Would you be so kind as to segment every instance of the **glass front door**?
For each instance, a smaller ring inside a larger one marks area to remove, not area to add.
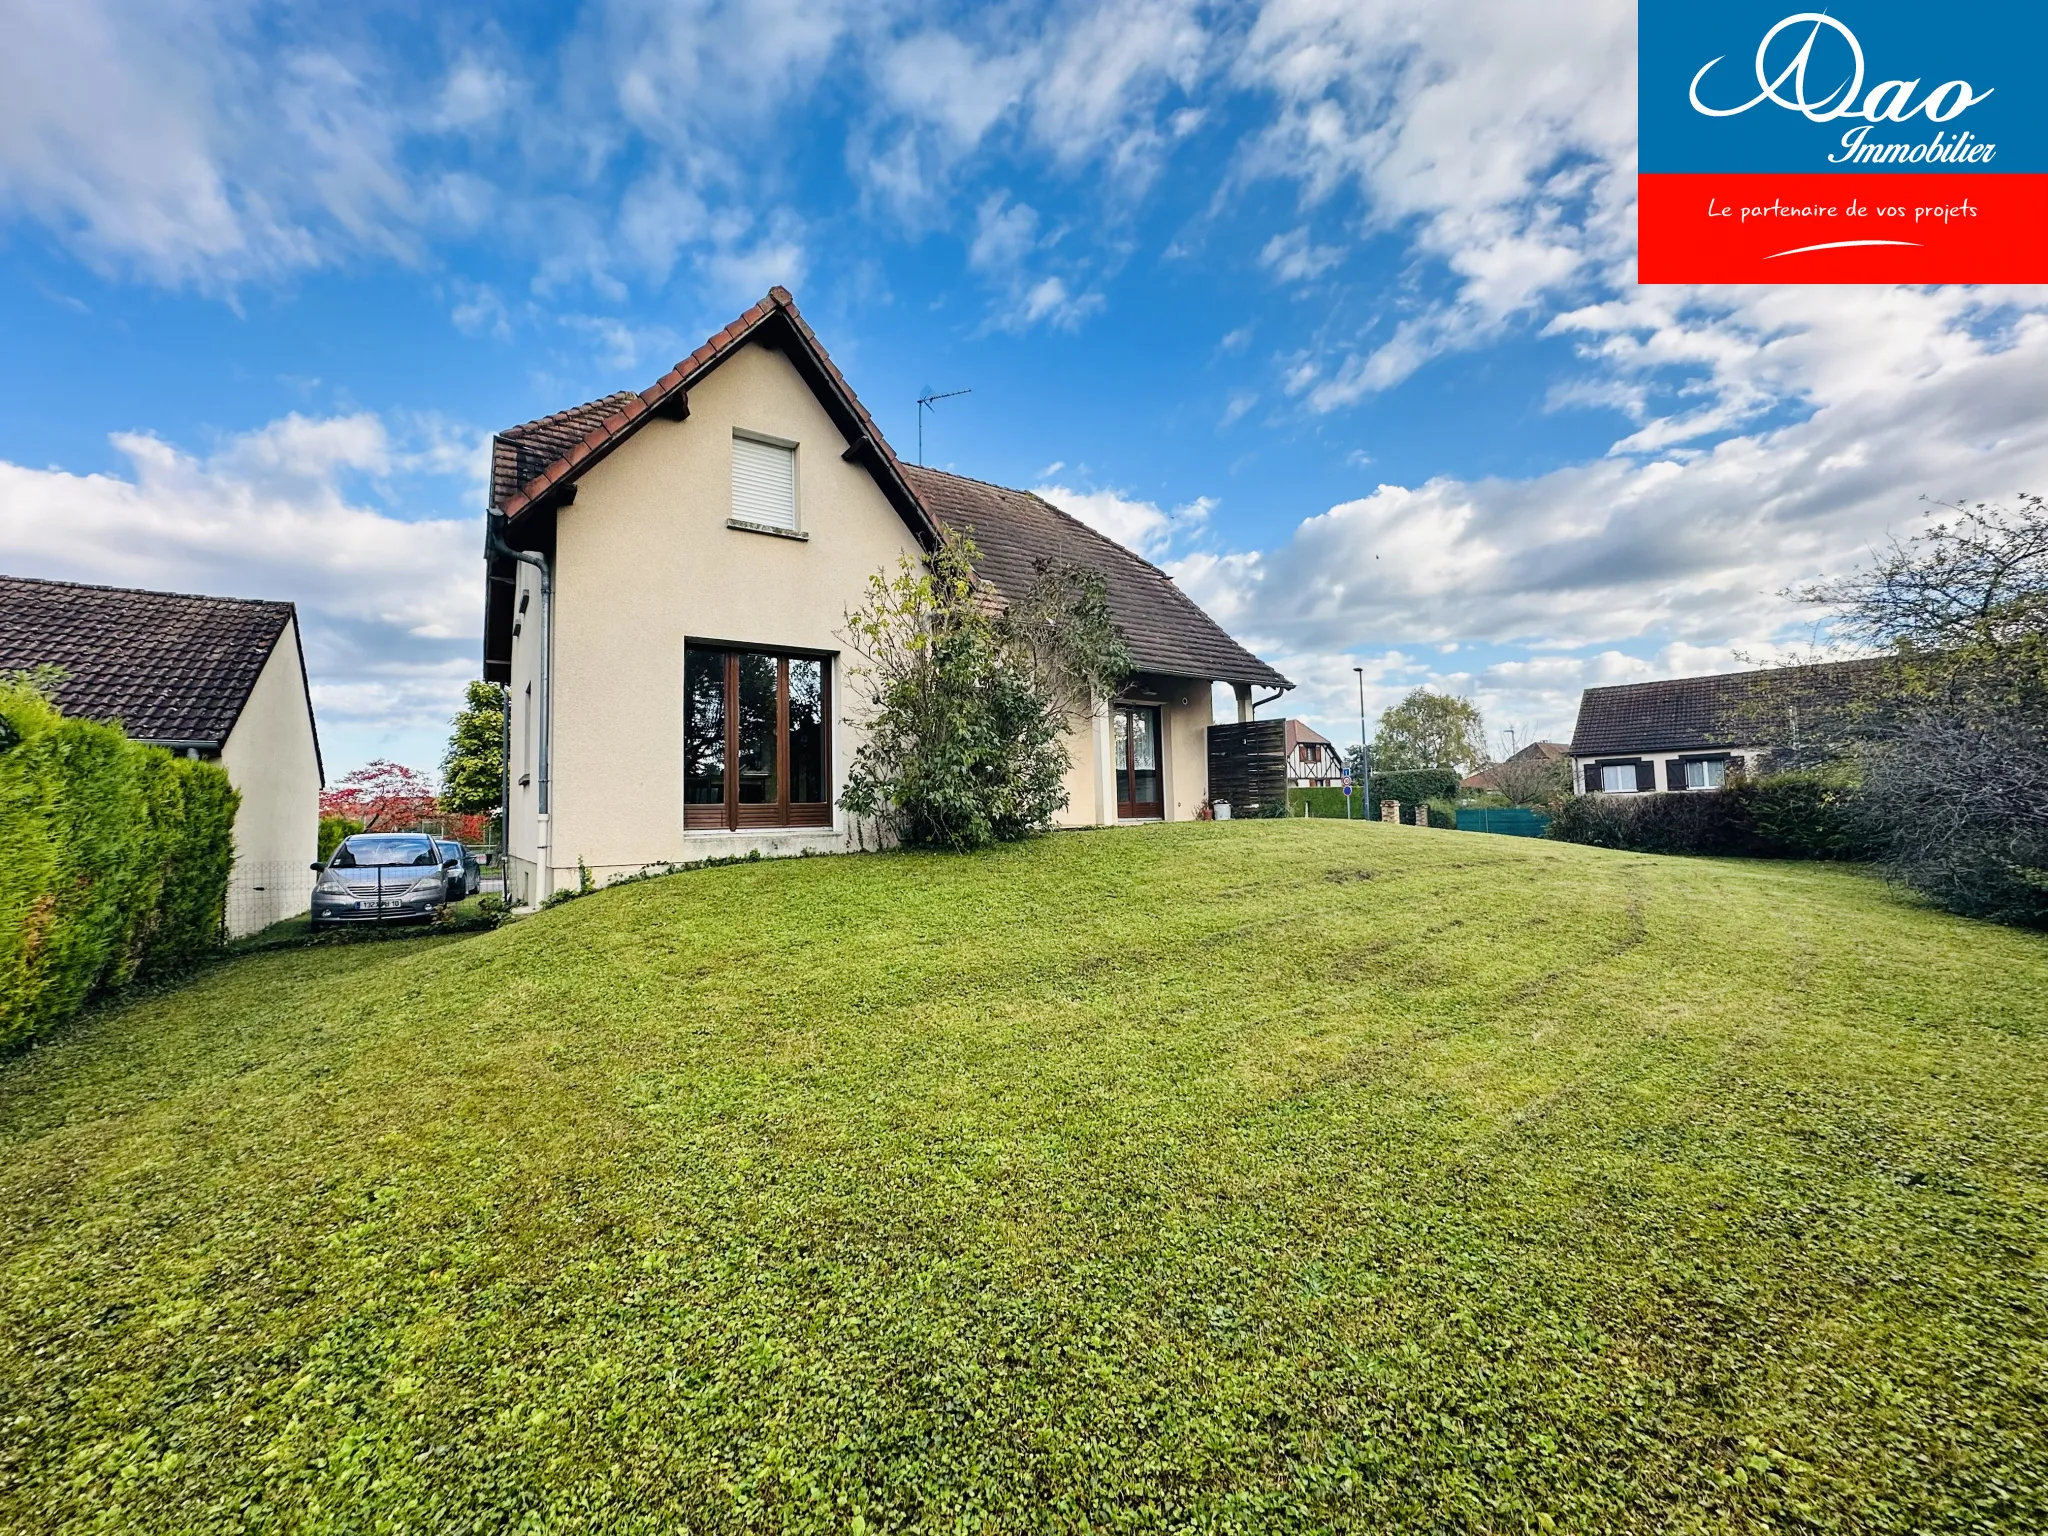
[[[1115,705],[1112,717],[1118,818],[1123,819],[1162,818],[1164,813],[1159,709],[1149,706]]]

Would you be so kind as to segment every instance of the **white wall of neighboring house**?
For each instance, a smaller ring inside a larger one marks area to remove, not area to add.
[[[1720,757],[1726,760],[1730,771],[1753,767],[1762,761],[1767,749],[1755,746],[1746,746],[1741,748],[1633,753],[1615,753],[1573,758],[1573,788],[1576,793],[1607,793],[1600,786],[1599,765],[1627,761],[1646,761],[1654,766],[1655,786],[1653,791],[1632,790],[1621,793],[1669,793],[1669,764],[1675,761]]]
[[[285,625],[221,751],[220,761],[242,798],[234,826],[235,860],[229,887],[227,918],[230,935],[238,937],[308,910],[314,876],[309,867],[317,852],[320,766],[295,620]]]

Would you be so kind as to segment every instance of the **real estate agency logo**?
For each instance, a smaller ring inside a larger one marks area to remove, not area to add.
[[[2048,282],[2048,142],[2018,75],[2037,69],[2048,35],[2048,6],[1981,5],[1931,25],[1924,6],[1892,0],[1848,0],[1826,11],[1786,11],[1782,0],[1701,5],[1642,0],[1639,11],[1639,282]]]

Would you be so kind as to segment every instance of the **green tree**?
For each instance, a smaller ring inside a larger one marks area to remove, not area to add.
[[[504,690],[498,685],[478,680],[468,683],[464,708],[452,721],[453,729],[442,764],[443,791],[439,800],[444,811],[462,814],[493,813],[499,810],[503,783],[506,707]]]
[[[1846,737],[1861,777],[1855,796],[1857,818],[1877,842],[1880,860],[1891,876],[1957,913],[2048,928],[2048,500],[2029,494],[2012,506],[1949,507],[1955,516],[1881,552],[1867,569],[1800,594],[1838,614],[1834,631],[1845,639],[1889,652],[1894,664],[1876,674],[1884,694],[1846,713]]]
[[[1375,773],[1419,769],[1434,769],[1464,775],[1488,760],[1482,713],[1470,700],[1434,693],[1419,687],[1381,715],[1373,745],[1372,769]]]
[[[1043,830],[1066,800],[1062,781],[1071,764],[1061,738],[1131,670],[1131,656],[1110,619],[1101,575],[1091,570],[1040,565],[1032,582],[999,609],[974,578],[972,540],[949,530],[929,559],[871,575],[865,603],[846,615],[845,639],[863,660],[853,673],[862,695],[855,716],[866,731],[839,802],[848,812],[880,821],[907,845],[969,850]]]

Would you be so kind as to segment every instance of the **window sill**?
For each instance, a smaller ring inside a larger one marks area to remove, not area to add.
[[[807,532],[791,529],[786,529],[736,518],[730,518],[725,522],[728,529],[760,534],[807,543],[809,536]]]

